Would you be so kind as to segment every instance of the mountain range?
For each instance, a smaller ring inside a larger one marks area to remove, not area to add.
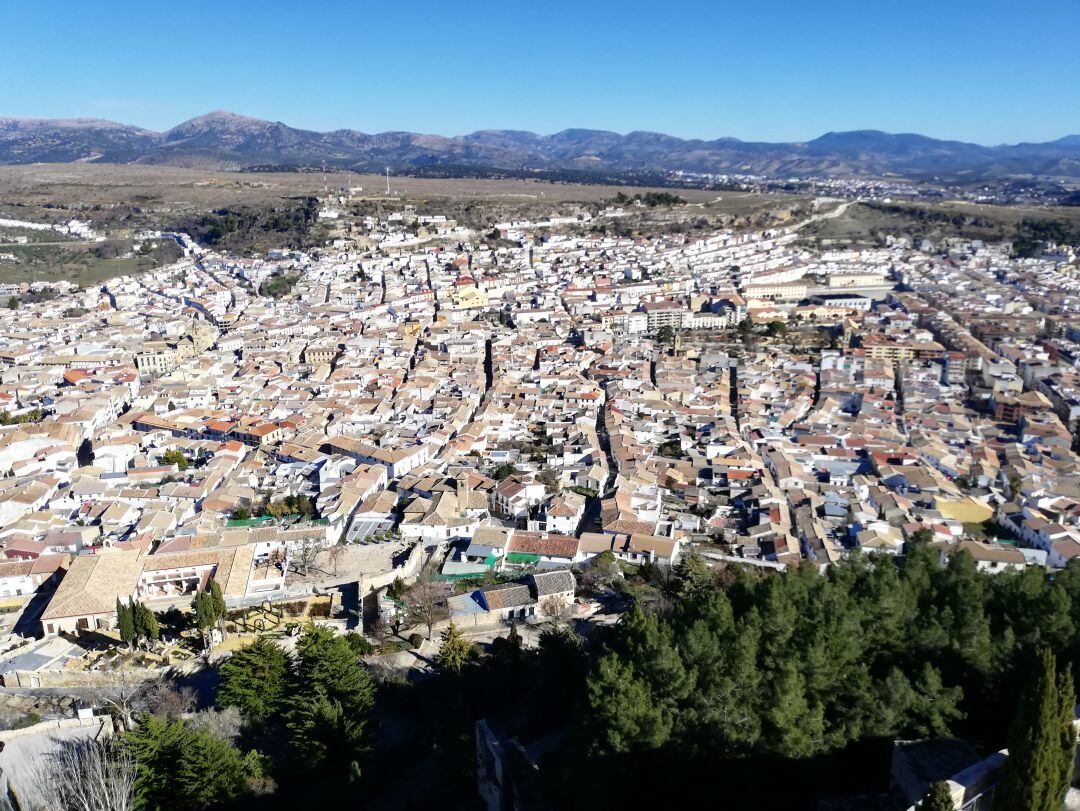
[[[749,142],[727,137],[714,140],[683,139],[652,132],[619,133],[572,128],[548,136],[513,130],[485,130],[454,138],[397,131],[369,134],[347,129],[316,132],[218,110],[161,133],[104,120],[0,118],[0,164],[92,161],[106,163],[141,163],[233,169],[257,166],[329,166],[362,170],[406,170],[436,167],[534,171],[565,170],[604,173],[676,172],[757,174],[771,177],[862,176],[971,180],[1012,177],[1080,178],[1080,134],[1049,142],[992,146],[876,131],[831,132],[804,143]]]

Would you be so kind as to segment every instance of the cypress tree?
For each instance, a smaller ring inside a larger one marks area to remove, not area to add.
[[[221,587],[215,578],[210,581],[210,593],[215,614],[215,622],[224,618],[226,613],[226,606]]]
[[[1057,759],[1058,771],[1056,784],[1059,788],[1062,799],[1071,784],[1074,774],[1077,743],[1077,734],[1074,727],[1077,698],[1075,691],[1071,665],[1067,665],[1058,676],[1057,690],[1058,696],[1058,745],[1059,751]]]
[[[235,652],[220,668],[217,695],[217,704],[223,707],[236,706],[249,717],[259,720],[265,720],[277,714],[285,697],[288,674],[288,661],[285,652],[271,641],[261,638]]]
[[[297,645],[297,654],[291,694],[286,715],[292,743],[298,753],[313,766],[323,766],[347,772],[352,761],[357,760],[367,748],[367,720],[374,701],[375,687],[367,671],[360,665],[347,640],[326,627],[312,626],[306,630]]]
[[[160,632],[159,625],[152,611],[141,602],[134,603],[132,611],[134,623],[135,636],[141,640],[155,641],[159,638]]]
[[[207,643],[209,631],[216,625],[216,620],[212,596],[204,591],[196,594],[193,603],[193,607],[195,614],[195,623],[197,628],[202,632],[204,639],[204,643]]]
[[[1058,677],[1055,658],[1047,648],[1039,653],[1035,670],[1021,696],[1008,739],[1009,756],[1002,770],[994,794],[994,811],[1060,811],[1072,773],[1075,742],[1072,726],[1075,700],[1069,668]]]
[[[229,743],[206,732],[189,729],[182,721],[170,721],[148,714],[138,727],[121,738],[120,745],[126,749],[136,763],[135,794],[137,807],[149,809],[177,809],[193,811],[225,803],[237,797],[244,789],[244,782],[248,769],[243,754]]]
[[[374,685],[367,671],[357,662],[357,657],[344,637],[335,635],[332,629],[319,626],[310,626],[298,641],[295,677],[296,693],[319,694],[339,702],[347,711],[367,715],[374,703]]]
[[[136,633],[133,610],[130,604],[124,604],[118,597],[116,603],[117,623],[118,631],[122,641],[130,647],[133,643],[136,637]]]

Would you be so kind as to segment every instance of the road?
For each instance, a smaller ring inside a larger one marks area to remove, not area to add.
[[[848,200],[841,203],[836,208],[822,214],[813,214],[801,223],[790,228],[797,231],[813,223],[838,217],[845,213],[849,207],[857,201],[853,200]]]

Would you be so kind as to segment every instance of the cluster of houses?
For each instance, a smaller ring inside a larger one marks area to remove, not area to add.
[[[897,556],[915,539],[939,544],[944,557],[964,548],[989,572],[1034,565],[1061,567],[1080,553],[1080,478],[1072,442],[1080,415],[1080,285],[1070,253],[1014,260],[1007,247],[959,240],[928,248],[899,238],[873,249],[812,250],[799,241],[798,226],[625,238],[580,229],[591,217],[621,217],[617,209],[503,224],[512,241],[493,242],[451,220],[404,209],[385,218],[354,217],[332,205],[337,235],[322,252],[277,251],[255,259],[188,248],[181,262],[83,289],[65,283],[0,316],[0,547],[10,574],[0,573],[0,600],[55,588],[41,621],[45,634],[108,627],[116,597],[172,601],[217,580],[233,602],[286,593],[291,564],[315,545],[395,543],[447,551],[440,576],[546,575],[605,555],[630,564],[672,564],[689,549],[751,566],[830,565],[854,552]]]

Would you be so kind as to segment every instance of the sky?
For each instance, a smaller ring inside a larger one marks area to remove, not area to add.
[[[218,108],[307,129],[404,130],[454,136],[482,129],[523,129],[546,134],[573,127],[619,131],[648,130],[684,137],[804,142],[830,130],[877,129],[992,144],[1049,140],[1080,132],[1080,0],[818,0],[814,2],[699,0],[575,0],[571,2],[368,0],[188,0],[182,3],[53,0],[0,0],[0,116],[107,118],[160,131]]]

